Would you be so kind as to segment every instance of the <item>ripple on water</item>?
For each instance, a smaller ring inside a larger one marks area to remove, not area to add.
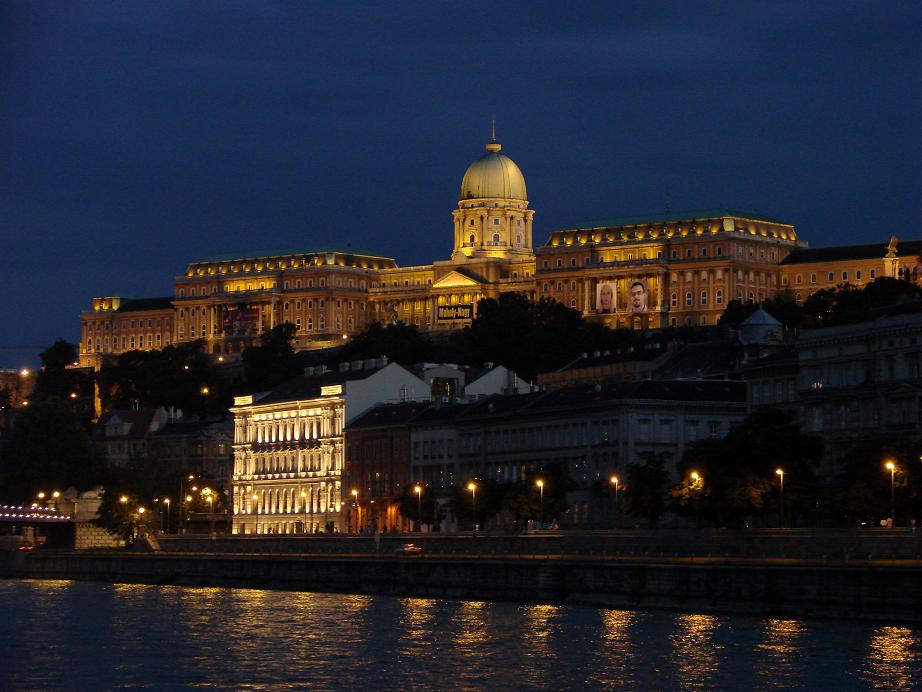
[[[922,634],[918,629],[869,625],[853,622],[814,621],[566,606],[228,589],[48,581],[0,581],[0,640],[7,644],[0,662],[0,689],[106,689],[129,686],[169,689],[194,687],[257,690],[300,688],[331,689],[682,689],[912,689],[922,677]]]

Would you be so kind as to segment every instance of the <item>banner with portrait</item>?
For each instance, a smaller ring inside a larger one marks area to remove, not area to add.
[[[639,314],[647,312],[651,298],[647,282],[643,279],[636,279],[632,278],[627,281],[627,304],[630,312]]]
[[[600,280],[596,287],[596,298],[595,305],[597,314],[613,314],[616,310],[616,302],[617,288],[614,280]]]

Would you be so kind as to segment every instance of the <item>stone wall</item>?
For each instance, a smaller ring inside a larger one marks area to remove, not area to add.
[[[666,608],[704,612],[740,612],[781,616],[815,616],[856,618],[894,622],[922,622],[922,587],[918,561],[871,564],[827,563],[787,560],[741,560],[690,558],[651,559],[627,558],[470,558],[435,556],[322,557],[134,554],[123,552],[48,553],[36,553],[5,565],[6,576],[34,578],[96,580],[132,583],[175,584],[472,599],[503,599],[559,603],[568,602],[627,608]]]
[[[97,526],[89,522],[84,521],[75,523],[75,536],[74,541],[76,550],[88,550],[110,548],[119,548],[124,547],[124,541],[114,536],[104,529]]]

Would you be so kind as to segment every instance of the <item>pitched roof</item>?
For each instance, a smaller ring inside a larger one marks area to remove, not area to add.
[[[241,251],[219,254],[195,261],[191,264],[206,262],[235,261],[281,257],[286,257],[294,255],[311,255],[333,253],[348,255],[353,255],[378,259],[392,260],[392,258],[361,252],[350,248],[318,247],[307,249],[302,248],[279,250],[255,251]]]
[[[427,409],[431,405],[427,402],[409,402],[387,405],[378,405],[360,416],[347,426],[347,430],[353,430],[383,426],[405,424],[411,421],[419,413]]]
[[[782,265],[862,259],[876,259],[885,257],[888,250],[888,242],[868,244],[840,246],[821,248],[806,248],[796,249],[781,262]],[[897,256],[909,256],[922,254],[922,240],[910,240],[897,242]]]
[[[662,223],[700,220],[728,217],[788,225],[792,225],[757,212],[718,208],[711,209],[705,209],[632,216],[616,217],[583,221],[556,229],[560,230],[568,230],[648,225]]]
[[[172,309],[173,296],[169,297],[160,297],[136,299],[128,299],[121,303],[119,307],[115,312],[125,312],[142,311],[162,309]]]

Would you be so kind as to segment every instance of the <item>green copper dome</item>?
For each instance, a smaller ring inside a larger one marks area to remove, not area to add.
[[[492,142],[486,145],[486,153],[469,166],[462,180],[460,200],[487,198],[512,199],[526,201],[527,197],[524,175],[513,161],[500,153],[501,145]]]

